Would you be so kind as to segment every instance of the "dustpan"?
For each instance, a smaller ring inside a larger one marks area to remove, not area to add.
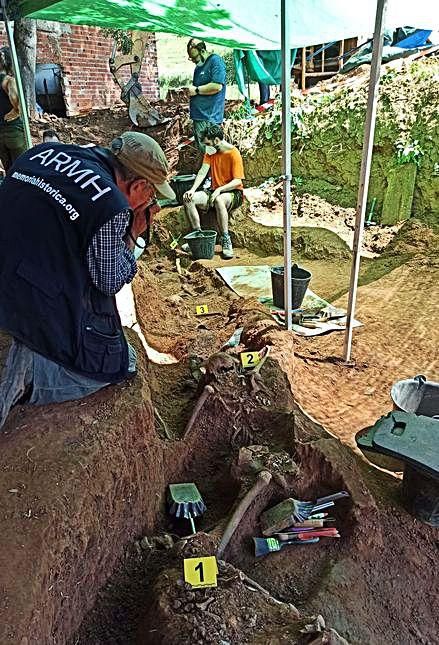
[[[177,484],[170,484],[168,495],[170,505],[169,510],[170,514],[180,519],[185,519],[189,520],[191,524],[192,532],[196,533],[194,518],[202,515],[206,511],[206,506],[197,487],[194,483],[181,483]]]

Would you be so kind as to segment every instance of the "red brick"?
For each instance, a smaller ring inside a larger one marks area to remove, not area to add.
[[[115,104],[120,104],[120,88],[113,80],[108,68],[108,60],[111,53],[112,41],[103,37],[99,29],[85,26],[71,26],[71,32],[58,36],[45,32],[38,31],[37,58],[37,63],[56,63],[62,67],[64,76],[63,81],[65,86],[69,88],[70,96],[68,100],[67,111],[69,117],[92,108],[100,108]],[[145,52],[145,57],[140,79],[145,96],[149,99],[158,99],[159,95],[156,45],[154,34],[149,34]],[[0,27],[0,47],[7,43],[2,24]],[[122,77],[126,82],[129,77],[129,70],[123,70]]]

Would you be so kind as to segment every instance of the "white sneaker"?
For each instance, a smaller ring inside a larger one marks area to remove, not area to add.
[[[224,259],[232,259],[234,256],[233,248],[231,239],[229,234],[228,233],[224,233],[221,237],[222,253]]]

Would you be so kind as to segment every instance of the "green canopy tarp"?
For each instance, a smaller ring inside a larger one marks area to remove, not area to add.
[[[11,14],[19,12],[32,18],[129,30],[137,29],[155,32],[166,32],[189,36],[197,36],[211,42],[241,49],[279,50],[281,37],[280,0],[39,0],[6,0]],[[290,45],[292,49],[346,38],[373,32],[377,0],[356,3],[351,0],[289,0],[291,10],[289,23]],[[428,29],[439,29],[439,3],[431,0],[388,0],[386,24],[391,27],[407,25]]]
[[[259,51],[235,49],[233,55],[236,80],[239,90],[244,97],[249,98],[246,86],[246,75],[249,80],[267,85],[280,85],[282,78],[281,51],[277,50],[271,50]],[[291,66],[293,66],[297,51],[295,48],[291,53]]]

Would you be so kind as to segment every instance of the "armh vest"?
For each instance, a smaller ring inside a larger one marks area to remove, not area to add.
[[[114,383],[125,379],[128,369],[128,350],[114,298],[98,290],[92,283],[86,260],[87,250],[95,233],[118,213],[130,207],[126,199],[117,186],[107,152],[99,148],[83,148],[73,145],[47,143],[36,146],[19,157],[0,187],[0,327],[34,351],[61,365],[99,381]]]

